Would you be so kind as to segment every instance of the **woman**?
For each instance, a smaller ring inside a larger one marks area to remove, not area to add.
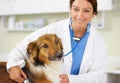
[[[12,79],[18,82],[23,82],[26,77],[25,73],[23,72],[21,68],[24,67],[24,60],[27,59],[26,48],[29,42],[30,42],[36,39],[40,36],[47,33],[52,33],[56,34],[62,39],[64,50],[64,62],[66,73],[67,74],[62,74],[58,77],[62,78],[60,83],[100,83],[100,81],[104,73],[103,72],[105,64],[105,46],[104,41],[102,37],[94,28],[91,23],[92,18],[97,14],[97,0],[70,0],[70,18],[54,23],[43,28],[33,33],[28,36],[19,44],[11,51],[7,64],[7,68],[9,72],[11,79]]]

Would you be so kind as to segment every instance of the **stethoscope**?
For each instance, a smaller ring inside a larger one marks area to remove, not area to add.
[[[70,25],[71,24],[71,20],[69,24],[69,29],[71,37],[71,39],[75,40],[76,41],[77,41],[76,45],[67,53],[64,55],[64,57],[68,55],[73,52],[78,45],[80,41],[82,38],[80,38],[74,37],[74,33]],[[89,22],[88,27],[89,28],[90,28],[91,24]]]
[[[78,45],[78,44],[80,40],[81,39],[78,40],[77,38],[73,37],[74,40],[78,41],[74,47],[67,53],[64,55],[64,57],[68,55],[73,52]]]
[[[70,34],[72,38],[70,38],[78,42],[76,44],[68,53],[67,52],[64,56],[64,57],[68,55],[73,52],[78,45],[78,44],[80,40],[80,38],[74,37],[74,34],[72,29],[70,25],[69,24],[69,28]]]

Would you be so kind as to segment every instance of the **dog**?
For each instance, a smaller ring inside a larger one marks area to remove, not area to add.
[[[60,81],[59,75],[62,74],[63,57],[63,47],[61,39],[56,36],[58,35],[52,34],[46,34],[41,36],[36,40],[34,41],[29,43],[27,48],[28,58],[26,61],[26,66],[25,64],[27,76],[31,83],[59,83]]]

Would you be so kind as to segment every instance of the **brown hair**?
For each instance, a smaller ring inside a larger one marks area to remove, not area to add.
[[[96,15],[98,13],[97,8],[97,0],[86,0],[91,3],[93,7],[93,11]],[[70,10],[72,6],[72,5],[75,0],[70,0]]]

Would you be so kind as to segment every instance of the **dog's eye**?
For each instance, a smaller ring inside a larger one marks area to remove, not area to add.
[[[48,45],[46,44],[43,45],[44,48],[48,48]]]
[[[56,39],[55,42],[57,44],[60,42]]]

